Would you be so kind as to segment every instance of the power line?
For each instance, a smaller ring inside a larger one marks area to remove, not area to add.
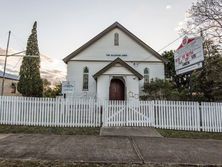
[[[5,41],[6,40],[2,40],[9,35],[7,34],[9,33],[4,33],[0,35],[0,39],[2,39],[0,41],[0,46],[3,46],[3,44]],[[0,47],[1,48],[3,49],[5,47]],[[2,44],[1,41],[3,42]]]
[[[22,58],[20,57],[18,61],[13,68],[16,68],[17,66],[20,62]]]
[[[25,50],[24,47],[23,43],[25,42],[19,38],[19,39],[22,44],[21,44],[18,42],[14,33],[12,33],[12,35],[15,40],[15,41],[17,44],[18,45],[21,47],[21,50]],[[15,64],[13,68],[16,68],[19,63],[21,59],[21,57],[20,57],[16,64]],[[24,51],[23,51],[19,53],[17,53],[17,54],[24,53]],[[15,54],[15,55],[16,55],[16,54]]]
[[[159,52],[171,45],[178,40],[188,34],[186,33],[185,33],[181,35],[177,38],[165,46],[156,52]],[[201,22],[201,23],[195,26],[188,31],[191,31],[199,26],[205,22]],[[201,32],[203,30],[198,31],[200,32],[195,33],[196,34]],[[189,33],[192,34],[193,34],[193,33]]]
[[[23,55],[19,54],[15,55],[14,54],[12,55],[7,55],[7,58],[8,57],[12,56],[10,57],[30,57],[28,58],[35,57],[41,57],[38,55]],[[0,55],[0,56],[5,57],[6,55]]]
[[[4,56],[5,58],[4,63],[4,67],[2,83],[1,96],[3,96],[4,92],[4,85],[6,70],[7,63],[7,59],[9,56],[13,56],[28,57],[41,57],[38,55],[22,55],[20,54],[25,52],[26,51],[22,51],[12,54],[9,55],[8,53],[9,49],[10,38],[11,36],[11,31],[9,31],[8,36],[6,51],[5,55],[0,55],[0,56]],[[17,67],[18,62],[19,64],[20,58],[19,60],[16,64]]]
[[[182,35],[180,36],[165,46],[159,50],[157,51],[159,52],[171,45],[178,40],[184,36],[185,35]]]
[[[12,31],[12,36],[14,39],[17,45],[19,45],[19,46],[21,50],[26,50],[24,48],[25,42],[20,38],[16,37],[16,36]],[[19,40],[19,41],[18,42],[18,40]]]

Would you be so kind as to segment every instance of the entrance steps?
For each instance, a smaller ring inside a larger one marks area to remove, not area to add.
[[[162,137],[157,131],[155,128],[147,127],[102,127],[100,130],[100,135],[103,136],[131,136],[148,137]]]

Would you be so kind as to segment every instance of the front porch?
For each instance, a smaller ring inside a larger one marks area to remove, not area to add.
[[[125,62],[119,58],[117,58],[112,62],[96,73],[93,77],[96,79],[97,83],[97,99],[100,100],[139,100],[139,82],[143,77],[140,73],[130,66]]]

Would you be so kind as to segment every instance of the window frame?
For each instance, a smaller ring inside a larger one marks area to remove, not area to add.
[[[150,70],[147,66],[144,70],[144,84],[146,84],[150,83]]]
[[[117,33],[114,33],[114,46],[119,46],[119,33],[115,32]]]
[[[83,77],[82,90],[84,91],[88,91],[89,89],[89,70],[87,66],[83,68]]]

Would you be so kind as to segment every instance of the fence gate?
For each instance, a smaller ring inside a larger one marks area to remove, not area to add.
[[[153,101],[105,101],[103,104],[103,126],[107,127],[108,126],[153,126],[154,122],[154,108]]]

